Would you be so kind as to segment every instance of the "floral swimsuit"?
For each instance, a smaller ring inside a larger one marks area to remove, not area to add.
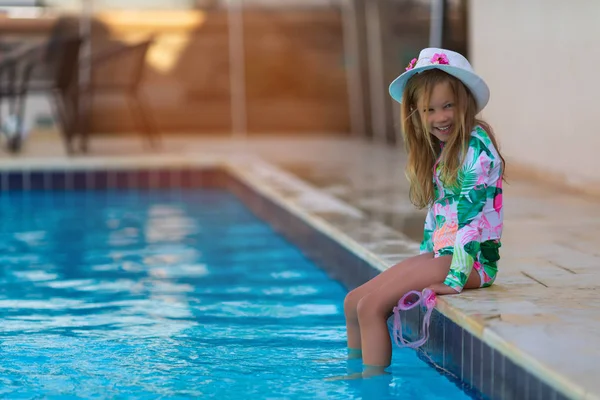
[[[425,223],[423,240],[420,247],[420,253],[433,252],[435,258],[446,255],[452,255],[451,267],[444,283],[459,292],[463,289],[473,268],[479,274],[482,287],[491,286],[496,277],[501,235],[503,227],[502,182],[503,166],[499,155],[485,130],[478,126],[472,131],[467,153],[455,186],[445,186],[440,177],[440,169],[438,163],[434,166],[434,191],[435,201],[428,211]]]

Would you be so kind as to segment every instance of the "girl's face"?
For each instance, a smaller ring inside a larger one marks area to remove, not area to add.
[[[429,100],[429,104],[420,106],[420,112],[424,114],[427,110],[426,118],[428,126],[428,131],[442,142],[448,141],[450,135],[453,131],[454,116],[455,108],[455,101],[453,92],[449,82],[443,82],[434,86]]]

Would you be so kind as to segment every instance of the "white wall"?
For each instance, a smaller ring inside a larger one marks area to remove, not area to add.
[[[546,171],[556,177],[565,173],[570,183],[591,185],[600,190],[600,0],[471,0],[470,5],[470,56],[474,67],[490,85],[491,101],[481,115],[494,127],[505,155],[515,165],[527,166],[539,172]]]

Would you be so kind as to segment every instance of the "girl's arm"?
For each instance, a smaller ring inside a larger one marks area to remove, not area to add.
[[[451,287],[443,283],[437,283],[439,284],[434,284],[429,286],[428,288],[438,295],[444,295],[457,294],[457,291]]]
[[[453,289],[456,293],[460,293],[463,289],[473,268],[474,263],[480,250],[481,236],[481,219],[483,215],[483,208],[487,201],[488,192],[487,188],[490,172],[493,168],[495,160],[485,145],[477,137],[472,139],[465,161],[459,173],[458,180],[460,186],[460,192],[456,194],[458,224],[458,228],[450,270],[444,282],[445,285]]]

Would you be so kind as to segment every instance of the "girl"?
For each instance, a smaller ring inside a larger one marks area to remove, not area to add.
[[[379,373],[390,364],[392,350],[387,320],[399,299],[408,291],[429,288],[439,295],[460,293],[464,289],[473,289],[492,285],[496,277],[503,220],[502,197],[502,180],[505,159],[500,155],[491,127],[475,117],[486,105],[489,99],[489,89],[483,80],[474,73],[467,59],[458,53],[441,49],[429,48],[421,51],[418,59],[413,59],[404,73],[391,83],[390,92],[392,98],[401,103],[401,117],[403,134],[408,155],[406,174],[410,182],[410,201],[419,208],[428,207],[419,255],[400,262],[349,293],[344,302],[349,358],[363,357],[364,376]]]

